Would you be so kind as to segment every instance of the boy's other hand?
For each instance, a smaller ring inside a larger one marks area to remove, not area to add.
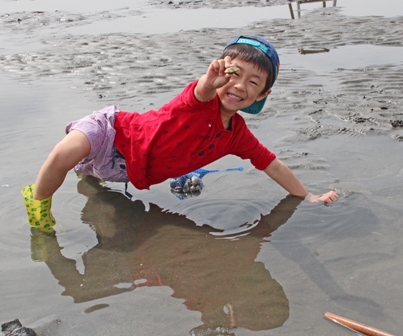
[[[332,202],[337,200],[338,199],[338,195],[337,193],[333,191],[330,191],[326,193],[321,195],[314,195],[310,193],[305,197],[305,201],[306,200],[313,203],[322,201],[323,202],[327,204],[332,203]]]

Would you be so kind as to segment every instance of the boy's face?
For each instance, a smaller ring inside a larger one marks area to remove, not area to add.
[[[267,78],[267,73],[258,69],[254,64],[240,60],[241,59],[234,58],[231,64],[241,69],[236,73],[231,75],[230,81],[226,85],[216,90],[219,97],[221,106],[221,112],[234,113],[249,106],[257,100],[258,101],[265,98],[271,91],[271,89],[264,93],[262,93],[265,86]]]

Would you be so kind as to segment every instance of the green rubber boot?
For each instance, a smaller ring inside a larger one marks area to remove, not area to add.
[[[51,196],[45,199],[41,200],[35,200],[33,197],[33,191],[35,187],[34,183],[23,188],[21,192],[23,197],[27,212],[28,218],[28,224],[33,228],[39,229],[40,231],[49,233],[54,232],[53,226],[57,223],[56,222],[51,212],[51,204],[52,198]]]

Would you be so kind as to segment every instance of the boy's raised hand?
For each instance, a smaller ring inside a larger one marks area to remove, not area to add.
[[[225,73],[225,69],[233,65],[231,57],[227,56],[223,59],[213,60],[210,64],[205,75],[200,78],[198,83],[195,89],[195,94],[196,98],[200,101],[208,101],[214,98],[216,94],[216,89],[220,88],[229,82],[231,75]]]
[[[205,85],[210,88],[217,89],[223,86],[229,82],[231,76],[225,73],[226,68],[230,67],[232,64],[232,59],[227,55],[224,59],[220,59],[212,61],[206,73],[206,78]]]

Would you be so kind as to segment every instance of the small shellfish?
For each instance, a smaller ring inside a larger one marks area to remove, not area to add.
[[[224,72],[227,74],[233,74],[239,71],[240,69],[238,67],[234,66],[229,66],[231,67],[226,68]]]
[[[200,182],[201,182],[199,178],[195,176],[192,176],[191,181],[193,185],[200,184]]]

